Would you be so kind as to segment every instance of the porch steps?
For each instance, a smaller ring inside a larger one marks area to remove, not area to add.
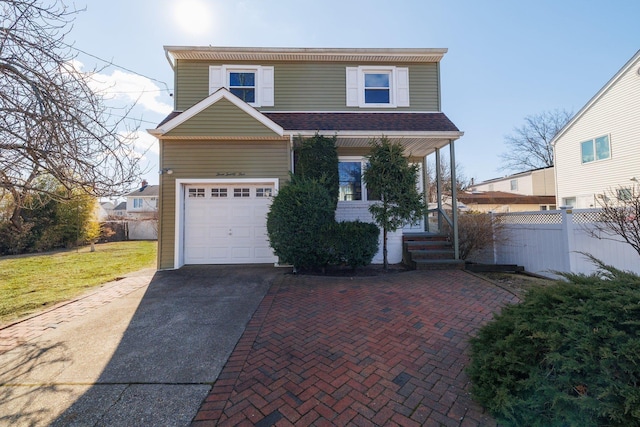
[[[417,270],[452,269],[464,269],[465,263],[463,260],[456,260],[453,245],[446,235],[430,233],[405,233],[403,236],[403,263]]]

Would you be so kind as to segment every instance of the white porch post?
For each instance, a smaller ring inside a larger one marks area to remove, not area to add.
[[[425,156],[422,160],[422,171],[423,189],[423,193],[424,201],[427,206],[427,210],[423,216],[424,225],[423,227],[423,231],[430,232],[429,215],[428,209],[429,197],[429,188],[430,184],[429,179],[429,174],[427,168],[427,157]]]
[[[455,153],[454,140],[450,140],[449,144],[450,150],[450,160],[451,182],[452,211],[453,232],[454,246],[454,255],[456,260],[460,259],[459,258],[459,251],[458,228],[458,218],[457,195],[457,186],[455,158]]]
[[[440,153],[440,149],[436,147],[435,152],[436,185],[438,216],[438,232],[441,233],[442,231],[442,195],[441,180]]]

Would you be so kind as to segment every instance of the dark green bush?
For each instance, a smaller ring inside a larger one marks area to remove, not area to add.
[[[570,282],[532,290],[521,304],[507,307],[472,340],[471,363],[467,369],[473,384],[472,392],[476,400],[485,406],[503,426],[639,426],[640,420],[640,277],[607,268],[608,274],[596,276],[565,275]]]
[[[304,179],[292,175],[291,182],[283,187],[274,198],[269,212],[267,216],[267,228],[270,244],[281,263],[291,264],[296,268],[308,269],[312,268],[323,267],[330,263],[333,256],[330,249],[329,232],[335,221],[334,215],[334,202],[325,187],[316,180]]]
[[[296,161],[295,170],[295,174],[301,178],[317,180],[321,184],[326,187],[330,195],[334,201],[334,210],[337,205],[339,188],[338,157],[336,143],[337,137],[328,137],[317,134],[313,137],[305,138],[300,137],[295,140],[295,157]]]
[[[370,264],[378,249],[378,240],[380,232],[376,224],[357,221],[345,221],[335,223],[331,231],[332,248],[338,261],[346,264],[354,268]]]

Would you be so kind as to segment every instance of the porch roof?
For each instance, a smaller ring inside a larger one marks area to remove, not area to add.
[[[286,134],[308,136],[317,133],[330,136],[337,135],[337,145],[343,147],[364,148],[369,146],[369,142],[372,138],[384,135],[404,146],[407,154],[418,157],[426,156],[437,148],[441,148],[464,135],[444,113],[436,112],[262,112],[265,116],[282,127]]]

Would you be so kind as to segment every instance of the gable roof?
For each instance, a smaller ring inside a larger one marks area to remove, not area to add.
[[[112,209],[115,211],[125,211],[127,206],[126,202],[121,202]]]
[[[183,112],[173,112],[163,120],[157,128],[148,130],[149,133],[157,137],[164,135],[219,101],[225,99],[232,103],[239,109],[247,114],[279,136],[283,135],[283,128],[277,124],[230,92],[226,88],[222,87],[206,98]]]
[[[158,196],[159,192],[159,185],[146,185],[125,195],[125,197],[151,197]]]
[[[615,83],[633,67],[640,63],[640,50],[638,50],[632,58],[608,81],[585,105],[582,109],[577,112],[574,116],[556,135],[550,143],[554,146],[561,137],[604,95]],[[640,74],[640,68],[637,72]]]
[[[532,175],[535,172],[554,168],[554,166],[545,166],[547,167],[542,167],[525,171],[515,173],[510,175],[506,175],[502,177],[493,178],[483,181],[472,184],[470,187],[473,187],[493,183],[511,179],[519,177],[523,177],[528,175]]]

